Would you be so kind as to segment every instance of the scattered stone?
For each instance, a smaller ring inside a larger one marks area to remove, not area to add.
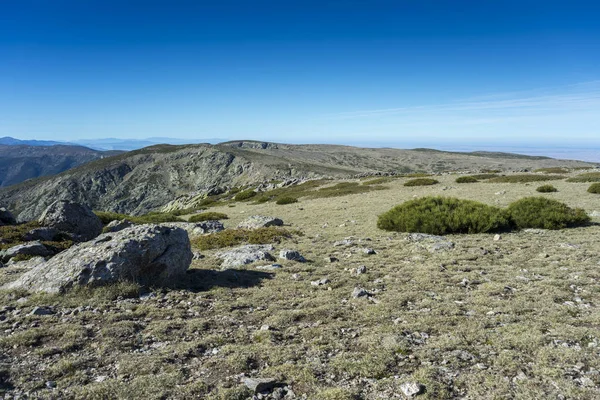
[[[34,316],[42,316],[55,314],[55,312],[52,308],[48,307],[34,307],[33,310],[27,315]]]
[[[345,239],[338,241],[334,242],[333,246],[337,247],[344,246],[350,246],[354,244],[354,243],[355,242],[350,239]]]
[[[7,262],[12,258],[18,256],[40,256],[44,257],[52,254],[52,252],[47,248],[39,241],[34,241],[12,247],[0,252],[0,261]]]
[[[425,386],[419,383],[415,382],[408,382],[401,385],[400,388],[404,395],[410,398],[414,397],[424,392]]]
[[[206,257],[199,252],[194,250],[192,260],[199,260],[204,258]]]
[[[546,229],[532,228],[527,228],[529,229],[524,229],[523,232],[531,234],[544,234],[548,231]]]
[[[600,217],[600,211],[591,211],[591,212],[587,214],[591,217]]]
[[[256,229],[265,227],[276,226],[283,226],[283,222],[280,218],[266,216],[254,215],[239,224],[237,228],[244,229]]]
[[[23,239],[27,241],[52,241],[56,240],[61,233],[58,229],[51,227],[43,227],[39,228],[33,229],[24,235]]]
[[[338,262],[339,260],[338,258],[331,256],[327,256],[326,258],[325,256],[325,261],[331,263]]]
[[[22,297],[16,300],[16,302],[17,304],[22,305],[26,304],[28,302],[28,298],[26,297]]]
[[[450,250],[454,248],[454,243],[448,240],[442,236],[426,234],[422,233],[410,233],[405,239],[409,241],[418,243],[425,242],[427,250],[432,253],[442,251],[446,251]]]
[[[259,393],[266,392],[274,388],[277,383],[277,380],[270,378],[257,378],[243,377],[242,380],[243,384],[251,390],[255,394]]]
[[[268,252],[274,249],[272,245],[245,245],[227,251],[221,252],[216,254],[216,257],[223,260],[221,266],[225,268],[236,267],[252,263],[260,260],[275,261],[275,258]]]
[[[364,251],[362,252],[368,255],[372,255],[377,254],[375,250],[371,248],[365,248],[361,250]]]
[[[61,231],[72,234],[74,240],[79,241],[87,241],[92,239],[101,234],[103,226],[101,221],[92,211],[88,206],[64,200],[60,200],[51,204],[43,213],[39,220],[43,226],[55,228]]]
[[[356,273],[357,275],[364,274],[367,272],[367,267],[365,265],[361,265],[363,266],[359,266],[356,270]]]
[[[325,285],[331,282],[330,281],[328,278],[324,278],[316,281],[311,281],[311,285],[314,286],[320,286]]]
[[[370,296],[370,293],[366,290],[363,288],[355,287],[352,293],[352,296],[353,298],[368,297]]]
[[[494,242],[495,241],[497,241],[501,240],[501,235],[497,234],[493,237]]]
[[[0,226],[9,225],[13,225],[17,223],[16,219],[15,218],[12,213],[2,206],[0,209]]]
[[[123,280],[135,281],[141,284],[153,284],[163,285],[170,280],[184,274],[191,262],[192,256],[189,238],[184,230],[170,228],[159,225],[139,225],[114,233],[103,234],[95,240],[80,244],[60,253],[46,262],[39,264],[15,281],[6,285],[8,289],[21,288],[32,291],[56,293],[64,291],[76,285],[102,285]]]
[[[271,265],[267,265],[257,266],[256,269],[263,270],[277,270],[282,268],[282,265],[278,264],[269,264]]]
[[[129,227],[133,225],[133,222],[130,221],[126,219],[122,219],[124,220],[114,220],[107,224],[105,228],[104,227],[104,232],[107,233],[112,232],[110,233],[118,232]]]
[[[57,386],[55,381],[47,381],[45,384],[46,388],[51,389],[57,388],[55,387]]]
[[[207,234],[216,233],[224,230],[224,224],[217,220],[209,220],[207,221],[203,221],[195,224],[195,228],[192,230],[192,234],[197,236]]]
[[[272,330],[271,326],[264,324],[266,325],[262,325],[260,328],[261,331],[267,331]]]
[[[279,258],[289,260],[300,262],[305,262],[306,260],[305,259],[298,251],[294,250],[289,250],[285,249],[280,251]]]

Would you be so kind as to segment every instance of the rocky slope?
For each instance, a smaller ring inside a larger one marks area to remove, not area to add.
[[[94,209],[134,214],[141,214],[158,208],[190,193],[200,195],[214,190],[259,183],[276,179],[330,177],[347,177],[359,174],[404,173],[416,171],[437,172],[448,170],[478,170],[487,169],[518,170],[557,166],[576,167],[590,165],[583,162],[557,160],[546,158],[496,154],[475,154],[417,150],[371,149],[332,145],[289,145],[248,141],[238,141],[212,145],[206,144],[181,146],[159,145],[91,162],[58,175],[25,182],[8,188],[0,189],[0,206],[8,207],[21,221],[38,217],[49,204],[58,199],[75,201],[89,205]]]
[[[42,145],[8,145],[0,144],[0,187],[4,187],[20,183],[28,179],[57,174],[72,168],[94,160],[114,155],[116,152],[102,152],[79,146],[63,145],[44,146]]]

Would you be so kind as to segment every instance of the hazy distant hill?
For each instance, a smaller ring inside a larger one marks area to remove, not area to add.
[[[20,144],[6,145],[0,144],[0,187],[4,187],[22,182],[28,179],[36,178],[60,173],[72,168],[94,160],[114,155],[117,152],[101,152],[80,146],[60,145],[43,145],[39,143],[35,145],[24,145]]]
[[[390,173],[403,173],[415,171],[438,172],[448,170],[471,170],[492,169],[515,170],[556,166],[585,166],[589,163],[512,155],[503,156],[497,155],[449,153],[436,151],[385,149],[371,149],[332,145],[290,145],[249,141],[236,141],[213,145],[206,144],[178,146],[166,145],[154,146],[91,162],[57,175],[26,182],[0,190],[0,206],[7,206],[23,220],[38,217],[49,204],[57,199],[67,199],[89,204],[93,209],[138,214],[148,212],[190,194],[201,194],[213,189],[262,183],[270,180],[307,177],[350,177],[359,174]]]
[[[62,142],[52,141],[28,140],[22,140],[11,137],[6,136],[0,138],[0,145],[14,146],[17,145],[41,146],[65,145],[66,143]]]

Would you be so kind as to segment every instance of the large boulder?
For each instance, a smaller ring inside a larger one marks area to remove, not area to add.
[[[244,229],[255,229],[272,226],[282,226],[283,222],[281,219],[274,217],[256,215],[248,218],[239,224],[237,228]]]
[[[62,239],[61,237],[61,233],[58,229],[50,227],[43,227],[37,228],[31,230],[24,235],[24,240],[31,241],[37,241],[35,240],[44,241],[54,241],[58,239]]]
[[[43,226],[55,228],[63,232],[70,233],[75,241],[87,241],[92,239],[101,234],[103,226],[101,221],[92,211],[89,207],[81,204],[63,200],[59,200],[51,204],[43,213],[39,220]]]
[[[21,288],[32,291],[53,293],[62,292],[74,286],[81,285],[99,286],[123,280],[133,281],[145,285],[162,285],[185,273],[189,266],[193,257],[188,235],[183,229],[154,225],[137,225],[115,233],[106,233],[93,240],[76,245],[45,262],[39,264],[15,281],[5,286],[5,288]]]
[[[9,225],[13,225],[17,223],[17,222],[12,213],[2,206],[0,209],[0,226]]]
[[[49,249],[44,246],[40,241],[36,241],[26,243],[14,246],[0,252],[0,261],[7,262],[14,257],[19,256],[39,256],[43,257],[51,255],[52,253]]]
[[[225,268],[236,267],[252,263],[260,260],[275,261],[275,258],[268,252],[274,249],[272,245],[244,245],[229,250],[217,253],[216,257],[223,260],[221,267]]]

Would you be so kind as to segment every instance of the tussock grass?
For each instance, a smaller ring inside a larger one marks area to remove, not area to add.
[[[291,238],[296,235],[300,235],[300,231],[291,231],[286,229],[275,227],[267,227],[252,230],[244,229],[230,229],[208,235],[200,236],[191,242],[194,246],[201,250],[217,249],[245,244],[263,244],[280,243],[282,240]]]
[[[600,172],[588,172],[590,173],[586,173],[580,174],[574,177],[567,179],[567,182],[583,183],[587,183],[600,182]]]
[[[404,186],[410,187],[419,186],[423,186],[434,185],[439,183],[440,182],[436,180],[431,178],[419,178],[417,179],[413,179],[408,181],[404,183]]]
[[[551,229],[552,230],[584,225],[590,221],[590,217],[581,209],[572,209],[565,204],[558,201],[541,197],[527,197],[510,204],[508,210],[511,220],[518,229],[532,228]]]
[[[191,216],[188,220],[190,222],[199,222],[211,220],[220,220],[227,219],[229,218],[227,214],[223,213],[215,212],[204,212],[202,213],[196,214]]]
[[[560,175],[526,174],[517,174],[513,175],[501,176],[494,178],[488,180],[488,182],[497,183],[525,183],[547,181],[556,180],[560,180],[566,178]]]
[[[536,191],[541,193],[545,193],[558,192],[558,189],[552,185],[546,184],[548,185],[543,185],[536,188]]]

